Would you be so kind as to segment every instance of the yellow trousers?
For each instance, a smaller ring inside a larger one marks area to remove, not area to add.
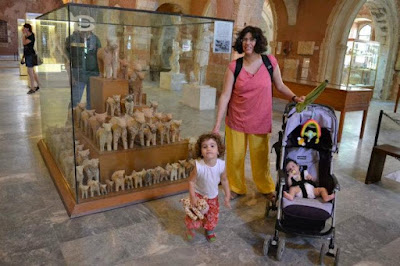
[[[227,175],[231,191],[232,191],[238,194],[246,194],[247,190],[245,180],[245,159],[247,148],[247,142],[249,145],[251,167],[253,179],[258,191],[264,194],[275,191],[275,185],[270,173],[269,156],[269,134],[248,134],[236,131],[230,128],[226,124],[225,128],[226,138],[225,140],[226,144],[226,165]]]

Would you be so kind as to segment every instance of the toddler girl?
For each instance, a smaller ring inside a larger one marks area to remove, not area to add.
[[[217,157],[223,157],[225,148],[219,135],[212,133],[208,134],[204,134],[199,137],[196,144],[196,157],[201,157],[196,160],[196,165],[192,171],[189,178],[189,191],[191,203],[193,206],[197,206],[197,200],[206,196],[208,197],[207,202],[209,206],[208,212],[204,215],[204,219],[195,221],[186,215],[185,220],[185,224],[187,228],[186,236],[190,240],[194,237],[194,233],[193,229],[198,229],[201,225],[206,231],[206,237],[208,241],[213,242],[217,239],[214,230],[218,222],[219,211],[218,192],[218,184],[221,182],[224,193],[224,203],[227,208],[231,208],[230,203],[230,191],[225,169],[225,162]]]

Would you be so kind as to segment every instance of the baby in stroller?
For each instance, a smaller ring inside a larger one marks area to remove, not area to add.
[[[331,201],[335,196],[333,193],[328,195],[327,189],[323,187],[316,187],[314,180],[313,182],[313,177],[309,174],[307,170],[300,171],[300,167],[296,161],[291,158],[287,159],[285,169],[288,176],[288,180],[289,192],[283,191],[283,196],[289,200],[293,200],[295,196],[302,198],[308,198],[313,199],[317,197],[321,196],[325,202]]]

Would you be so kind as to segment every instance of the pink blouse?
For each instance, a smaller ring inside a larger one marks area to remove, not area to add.
[[[253,75],[246,71],[244,65],[242,68],[236,80],[231,96],[225,121],[228,126],[233,129],[240,132],[252,134],[266,134],[271,132],[272,126],[272,92],[271,79],[268,71],[264,64],[262,64],[258,71]],[[274,69],[278,66],[277,61],[273,55],[268,55],[268,56]],[[236,61],[231,61],[228,67],[234,74],[236,63]]]

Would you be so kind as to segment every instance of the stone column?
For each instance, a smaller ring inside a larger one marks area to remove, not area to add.
[[[345,53],[347,48],[347,44],[338,44],[336,47],[336,58],[332,67],[332,72],[331,80],[329,80],[329,83],[334,84],[340,84],[341,81],[342,71],[343,73],[344,56]]]

